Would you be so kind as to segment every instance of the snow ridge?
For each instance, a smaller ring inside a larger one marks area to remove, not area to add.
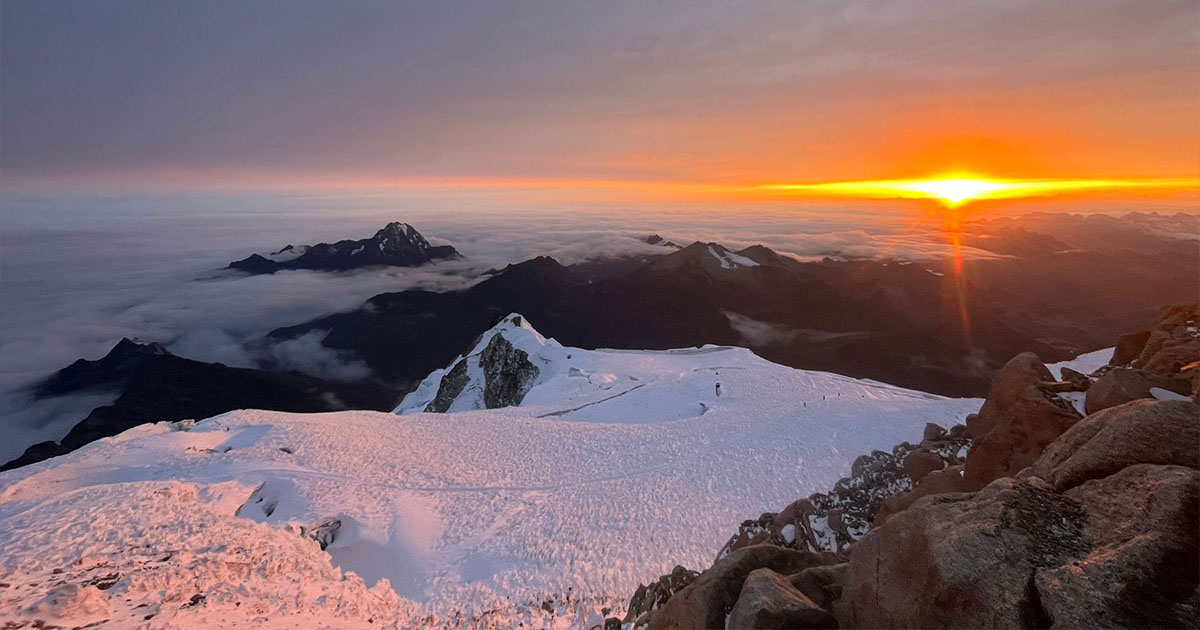
[[[466,358],[479,354],[499,335],[539,368],[537,380],[517,407],[420,414],[435,374],[393,414],[359,411],[311,414],[241,410],[197,422],[146,424],[60,457],[0,474],[0,583],[0,622],[80,625],[106,619],[115,628],[167,627],[512,628],[590,627],[606,614],[619,617],[639,579],[667,572],[677,562],[704,567],[744,515],[832,486],[858,456],[920,435],[927,421],[949,427],[980,406],[979,399],[950,399],[864,380],[779,366],[740,348],[711,346],[666,351],[580,350],[547,339],[516,313],[485,333]],[[464,390],[463,407],[479,403],[478,392]]]

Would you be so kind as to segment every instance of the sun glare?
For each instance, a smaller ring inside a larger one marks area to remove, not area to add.
[[[1139,190],[1143,191],[1185,189],[1194,189],[1198,183],[1194,180],[1182,179],[1082,180],[1039,180],[993,179],[971,176],[953,175],[927,179],[831,182],[810,184],[766,184],[759,189],[817,196],[830,196],[856,198],[919,198],[934,199],[949,207],[955,207],[975,200],[988,199],[1043,197],[1071,193],[1081,193],[1116,190]]]
[[[970,200],[985,197],[989,193],[1003,189],[1003,184],[975,179],[940,179],[912,183],[907,187],[914,191],[927,194],[951,205],[957,205]]]

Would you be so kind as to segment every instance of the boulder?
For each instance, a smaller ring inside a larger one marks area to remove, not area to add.
[[[923,440],[931,441],[940,439],[946,434],[946,430],[939,425],[932,423],[927,423],[924,429]]]
[[[1051,444],[1032,466],[1032,474],[1043,478],[1058,490],[1065,490],[1090,479],[1098,479],[1115,473],[1123,468],[1137,463],[1168,464],[1200,469],[1200,406],[1190,401],[1160,401],[1147,399],[1135,401],[1090,415]]]
[[[917,486],[911,491],[890,497],[884,500],[873,521],[873,525],[877,527],[883,523],[891,516],[906,509],[918,500],[923,497],[932,495],[968,491],[967,485],[963,476],[961,466],[956,466],[951,468],[935,471],[925,476]]]
[[[1060,370],[1062,380],[1070,383],[1075,387],[1075,391],[1086,391],[1090,386],[1092,381],[1087,375],[1067,367],[1062,367]]]
[[[725,627],[739,629],[777,629],[782,630],[820,628],[837,628],[836,620],[788,582],[784,577],[768,569],[759,569],[750,573],[746,579],[736,602],[731,610]]]
[[[1073,501],[1054,493],[1041,480],[1002,478],[975,493],[954,493],[926,497],[863,537],[855,548],[836,609],[841,627],[973,628],[995,627],[1047,627],[1030,579],[1038,568],[1061,566],[1086,555],[1090,548],[1085,514]]]
[[[1125,334],[1119,337],[1113,355],[1107,364],[1114,366],[1124,366],[1129,364],[1139,357],[1142,353],[1151,335],[1151,331],[1141,331],[1141,332]]]
[[[781,574],[793,574],[810,567],[837,563],[834,553],[819,553],[800,551],[769,545],[758,545],[735,550],[716,562],[693,582],[670,598],[664,605],[651,613],[648,626],[650,630],[725,628],[726,617],[737,600],[747,576],[754,570],[766,568]]]
[[[966,421],[970,435],[974,438],[982,437],[995,428],[1014,405],[1018,405],[1025,399],[1028,388],[1042,382],[1051,382],[1055,380],[1049,371],[1035,353],[1025,352],[1012,357],[995,375],[984,402],[977,414],[968,415]]]
[[[1177,373],[1186,365],[1200,358],[1200,338],[1188,332],[1177,332],[1177,334],[1163,339],[1158,344],[1153,353],[1145,353],[1138,359],[1138,367],[1148,373],[1166,375]]]
[[[1104,409],[1120,405],[1135,400],[1143,398],[1151,398],[1150,384],[1146,377],[1136,370],[1128,369],[1114,369],[1101,376],[1087,391],[1085,402],[1085,410],[1089,415]]]
[[[1196,532],[1200,518],[1200,472],[1190,468],[1137,463],[1105,478],[1087,481],[1065,493],[1085,510],[1092,549],[1084,559],[1057,567],[1038,569],[1033,579],[1042,609],[1053,627],[1074,628],[1098,627],[1195,628],[1197,608],[1200,604],[1200,546]]]
[[[1032,352],[1018,355],[1003,366],[996,376],[978,415],[967,419],[970,433],[974,440],[968,455],[965,474],[968,489],[978,489],[997,478],[1012,475],[1031,464],[1046,446],[1081,418],[1070,404],[1056,395],[1045,392],[1042,385],[1053,382],[1050,372]]]
[[[930,473],[943,468],[945,464],[943,459],[939,455],[925,451],[913,451],[906,456],[903,461],[903,468],[906,474],[911,478],[914,483],[918,482]]]
[[[841,598],[842,586],[849,563],[842,563],[833,565],[812,567],[795,574],[788,576],[788,581],[798,590],[820,607],[829,610],[834,602]]]

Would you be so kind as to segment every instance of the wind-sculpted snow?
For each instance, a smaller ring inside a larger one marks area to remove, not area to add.
[[[519,407],[440,414],[234,412],[195,423],[144,425],[66,455],[0,475],[0,620],[75,625],[111,618],[113,627],[252,626],[256,618],[263,627],[591,627],[607,614],[621,616],[629,594],[645,576],[663,574],[680,561],[693,568],[705,566],[746,514],[824,489],[847,474],[856,456],[918,436],[927,422],[950,426],[980,406],[978,399],[949,399],[865,381],[777,366],[743,349],[714,347],[654,353],[600,351],[586,354],[545,341],[578,369],[538,381]],[[57,607],[36,604],[62,587]]]

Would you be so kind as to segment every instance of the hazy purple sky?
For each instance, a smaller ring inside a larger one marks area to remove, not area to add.
[[[5,0],[1,5],[0,165],[7,184],[49,190],[121,186],[125,190],[183,187],[219,190],[252,182],[283,188],[321,184],[346,188],[416,178],[478,178],[485,184],[523,178],[711,182],[855,179],[922,174],[959,165],[1013,177],[1196,176],[1200,141],[1200,3],[1192,1],[960,2],[909,0],[901,2],[366,2]]]

